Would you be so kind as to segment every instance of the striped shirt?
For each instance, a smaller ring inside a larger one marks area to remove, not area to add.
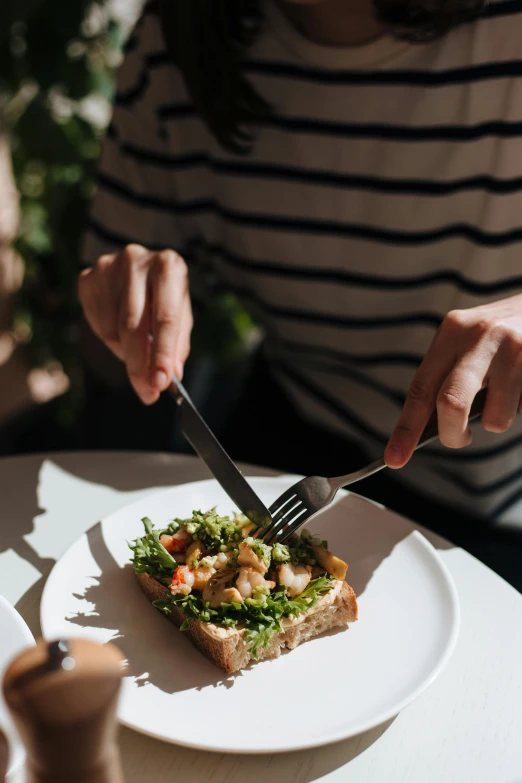
[[[188,260],[195,293],[204,270],[232,290],[265,328],[268,357],[277,376],[306,420],[360,443],[372,454],[380,455],[397,420],[410,382],[444,315],[452,309],[472,307],[522,292],[522,2],[510,0],[489,5],[481,19],[456,29],[440,40],[420,45],[385,37],[358,48],[330,48],[313,44],[295,31],[273,4],[266,2],[264,24],[243,68],[256,89],[270,104],[273,112],[259,123],[252,152],[245,157],[222,150],[192,106],[179,71],[168,60],[155,8],[149,5],[131,38],[119,78],[115,110],[102,153],[98,185],[85,250],[87,263],[132,241],[154,248],[173,247]],[[461,451],[427,446],[397,475],[409,485],[461,507],[515,522],[522,521],[522,416],[505,435],[491,435],[476,425],[473,445]]]

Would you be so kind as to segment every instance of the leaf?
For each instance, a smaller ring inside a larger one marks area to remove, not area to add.
[[[133,542],[128,544],[134,554],[132,562],[137,573],[147,573],[159,580],[164,582],[171,579],[177,567],[177,563],[170,553],[164,548],[160,542],[160,536],[163,532],[153,528],[151,521],[146,516],[142,519],[145,529],[145,536],[138,538]]]
[[[335,580],[326,575],[311,581],[305,591],[297,599],[288,599],[282,586],[273,590],[267,598],[254,601],[246,601],[241,604],[235,602],[223,604],[217,609],[211,609],[199,595],[192,593],[187,596],[179,595],[173,596],[169,594],[163,601],[154,604],[168,614],[170,607],[175,606],[181,610],[185,618],[184,626],[192,619],[226,627],[241,626],[253,657],[257,659],[259,648],[268,646],[273,635],[282,630],[281,618],[299,615],[313,607],[320,599],[322,595],[330,590]]]

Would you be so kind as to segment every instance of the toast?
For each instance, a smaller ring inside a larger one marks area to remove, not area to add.
[[[302,643],[328,630],[345,627],[358,618],[357,600],[353,590],[344,580],[348,564],[328,551],[327,543],[305,530],[288,538],[284,543],[267,544],[250,534],[256,528],[244,515],[220,516],[214,508],[204,513],[195,510],[190,518],[170,520],[164,528],[156,529],[149,518],[142,519],[146,533],[128,545],[134,553],[132,560],[138,581],[147,598],[187,635],[196,648],[218,667],[229,673],[241,670],[251,662],[278,658],[283,650],[292,650]]]
[[[350,623],[356,621],[358,616],[357,600],[353,589],[344,581],[337,580],[329,592],[322,596],[318,603],[309,610],[297,616],[282,619],[284,631],[273,635],[267,647],[260,647],[256,660],[267,660],[279,657],[285,648],[290,650],[328,630],[345,627]],[[192,619],[186,633],[196,648],[218,667],[229,673],[236,672],[246,667],[254,659],[240,629],[226,628]],[[168,588],[147,573],[136,574],[142,590],[151,602],[164,599],[168,593]],[[179,628],[186,618],[177,607],[173,607],[167,617]]]

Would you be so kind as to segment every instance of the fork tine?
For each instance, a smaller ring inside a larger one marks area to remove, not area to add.
[[[269,508],[269,512],[271,516],[272,520],[271,524],[266,527],[260,527],[255,530],[253,534],[255,537],[265,541],[267,536],[278,526],[283,516],[292,509],[288,506],[292,500],[297,500],[296,494],[294,490],[294,485],[279,496],[272,504]]]
[[[288,503],[292,498],[296,496],[295,488],[296,487],[292,486],[278,497],[272,504],[269,508],[269,511],[272,517],[274,517],[280,509]]]
[[[267,529],[266,533],[271,529],[277,528],[282,522],[287,515],[291,514],[294,509],[298,506],[300,502],[298,498],[294,497],[291,501],[276,514],[272,517],[273,521],[271,526]]]
[[[271,535],[274,530],[279,528],[285,516],[291,513],[295,507],[299,505],[300,501],[296,495],[292,496],[283,504],[275,514],[271,512],[272,522],[268,527],[261,528],[257,536],[266,542],[267,536]]]
[[[277,540],[279,543],[283,543],[298,530],[317,514],[320,511],[311,509],[305,507],[306,515],[299,514],[298,516],[294,516],[292,520],[284,527],[281,534]]]
[[[289,531],[300,527],[302,515],[308,513],[308,509],[300,500],[288,513],[280,519],[277,525],[273,525],[268,531],[267,535],[263,537],[264,543],[271,544],[275,543],[276,541],[281,543],[288,538],[291,533]]]

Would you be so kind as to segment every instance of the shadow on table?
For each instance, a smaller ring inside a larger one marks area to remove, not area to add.
[[[53,558],[41,557],[26,539],[34,530],[34,523],[46,510],[40,506],[38,496],[39,481],[43,458],[22,459],[3,460],[1,467],[0,508],[0,554],[11,551],[23,562],[36,571],[32,585],[16,604],[17,610],[21,613],[34,636],[40,635],[39,610],[39,602],[45,581],[55,562]],[[14,562],[12,568],[19,568],[18,563]]]
[[[110,456],[117,464],[119,460],[125,468],[107,472],[107,454],[86,453],[65,453],[5,460],[1,465],[0,512],[0,553],[11,550],[39,574],[16,605],[35,635],[40,635],[39,604],[45,580],[55,562],[53,558],[41,556],[37,550],[39,546],[44,551],[48,533],[51,540],[56,529],[63,531],[63,546],[59,549],[51,548],[53,556],[58,555],[97,519],[90,519],[90,499],[96,494],[94,506],[116,510],[131,499],[118,493],[141,490],[208,478],[208,470],[198,459],[185,458],[181,464],[169,454],[149,454],[113,452]],[[370,512],[363,517],[375,517],[375,504],[352,495],[352,501],[343,500],[341,509],[347,513],[338,524],[354,526],[354,532],[348,558],[352,564],[348,578],[358,595],[362,594],[371,575],[398,541],[382,539],[376,548],[366,521],[357,526],[357,519],[364,506]],[[331,518],[335,511],[328,512],[328,523],[325,537],[329,538],[331,547],[335,549],[335,520]],[[445,548],[452,545],[433,539],[435,546]],[[251,473],[271,474],[272,472],[254,468]]]
[[[53,559],[41,558],[24,538],[33,532],[35,518],[44,513],[45,509],[41,508],[38,501],[38,491],[40,472],[43,459],[10,460],[6,460],[2,463],[1,470],[2,483],[0,493],[0,554],[11,549],[22,559],[28,563],[41,574],[47,574],[54,563]],[[19,468],[23,464],[23,473]]]
[[[43,575],[47,575],[54,563],[54,559],[41,557],[26,539],[34,531],[35,521],[48,512],[49,524],[56,524],[55,518],[57,509],[42,507],[46,501],[44,467],[51,465],[73,481],[87,482],[100,490],[104,488],[121,492],[137,491],[157,487],[168,487],[189,480],[193,481],[209,478],[208,470],[198,459],[187,459],[183,468],[176,466],[171,455],[158,453],[144,455],[137,452],[132,454],[115,452],[111,455],[115,461],[124,460],[126,469],[107,475],[106,452],[99,461],[97,452],[91,452],[87,462],[84,453],[53,454],[49,456],[34,456],[17,459],[7,459],[2,464],[1,471],[2,485],[0,489],[0,554],[10,549]],[[78,512],[74,505],[65,509],[68,500],[60,495],[57,499],[61,506],[59,510],[60,517],[66,514],[72,517]],[[274,475],[270,471],[253,468],[251,474]],[[16,508],[16,525],[9,521]],[[363,585],[353,585],[359,594]],[[41,506],[39,500],[39,493],[45,495]],[[73,542],[66,537],[66,546]],[[121,505],[129,501],[122,498]],[[23,463],[23,473],[19,468]],[[72,499],[77,496],[73,492]]]
[[[123,496],[120,501],[114,493],[158,487],[166,487],[188,479],[186,475],[189,471],[193,479],[208,478],[208,471],[195,459],[186,463],[185,472],[180,476],[176,475],[171,456],[164,454],[147,455],[146,461],[141,453],[129,454],[114,452],[114,460],[124,460],[128,470],[120,470],[117,478],[113,477],[107,482],[106,461],[97,459],[97,453],[90,454],[87,461],[85,453],[55,453],[48,455],[32,455],[2,460],[0,471],[0,554],[11,551],[16,556],[12,568],[25,568],[31,585],[21,597],[14,599],[17,608],[24,618],[35,636],[40,635],[39,606],[42,591],[47,577],[55,563],[55,558],[40,556],[34,537],[35,529],[44,535],[48,529],[51,537],[56,529],[63,529],[63,549],[73,542],[82,531],[98,520],[88,520],[88,508],[83,506],[83,493],[113,493],[113,503],[120,507],[130,501]],[[16,557],[24,562],[19,566],[16,562]],[[42,534],[36,540],[42,541]]]
[[[107,487],[121,492],[134,491],[155,487],[168,487],[179,482],[179,472],[173,467],[171,454],[150,454],[145,461],[139,452],[131,455],[114,452],[114,460],[123,459],[129,464],[129,459],[133,459],[140,468],[119,472],[117,477],[112,474],[108,482],[106,463],[99,462],[95,451],[86,465],[84,453],[62,454],[57,453],[47,456],[34,455],[3,460],[1,466],[0,509],[0,553],[12,550],[41,574],[48,574],[55,561],[51,558],[42,558],[26,539],[34,530],[36,520],[44,513],[55,510],[42,507],[39,502],[39,490],[41,486],[43,465],[52,465],[74,478],[102,487]],[[210,473],[195,457],[193,462],[186,464],[194,480],[209,478]],[[67,512],[72,516],[77,512],[72,506]],[[122,500],[122,506],[128,501]]]
[[[69,618],[72,626],[106,629],[106,638],[114,640],[129,660],[129,673],[137,688],[149,681],[168,694],[190,688],[232,687],[236,678],[224,675],[201,656],[195,655],[192,646],[181,633],[176,633],[168,620],[154,611],[140,590],[130,567],[120,568],[115,563],[101,536],[101,526],[97,525],[88,532],[89,547],[101,573],[79,599],[85,602],[85,612]],[[7,460],[3,467],[0,503],[4,510],[0,519],[0,552],[11,549],[43,575],[19,601],[17,606],[35,634],[39,634],[38,607],[44,581],[54,561],[39,555],[24,538],[33,532],[35,520],[39,519],[44,533],[47,525],[54,525],[72,510],[70,504],[60,493],[52,504],[46,503],[46,491],[39,492],[39,484],[46,484],[45,464],[58,468],[71,480],[85,481],[96,486],[96,491],[107,488],[121,492],[175,484],[180,482],[208,478],[206,468],[196,461],[177,471],[169,455],[129,455],[125,455],[126,471],[120,471],[117,479],[107,476],[105,460],[96,461],[96,453],[85,465],[85,455],[54,454],[50,457],[25,459],[22,477],[16,460]],[[347,764],[378,740],[393,721],[383,725],[352,739],[321,749],[299,753],[299,770],[296,776],[296,754],[242,758],[234,757],[234,775],[230,775],[230,757],[204,753],[198,754],[197,770],[193,771],[194,757],[192,752],[169,746],[123,728],[122,737],[126,746],[124,761],[129,780],[136,779],[131,773],[132,766],[140,767],[144,752],[150,757],[150,742],[157,748],[153,756],[164,760],[163,766],[177,769],[184,761],[194,783],[207,781],[209,762],[217,770],[213,780],[231,783],[246,779],[255,783],[265,783],[267,773],[275,780],[289,779],[294,783],[310,783]],[[376,541],[369,528],[359,524],[353,510],[367,507],[366,519],[375,516],[375,506],[353,496],[336,510],[345,513],[344,524],[353,527],[349,580],[360,597],[374,572],[411,528],[405,528],[404,535],[385,535]],[[16,508],[17,525],[9,524],[8,510]],[[331,547],[335,550],[335,534],[331,528],[328,534]],[[151,658],[150,638],[154,638],[157,656]],[[183,673],[183,679],[173,674],[176,670]],[[114,453],[115,461],[124,456]],[[68,534],[76,538],[77,533],[72,530]],[[121,506],[129,501],[121,497]],[[112,502],[119,503],[117,495]],[[142,743],[149,744],[145,751]]]
[[[169,771],[173,779],[184,779],[187,775],[193,783],[206,783],[211,779],[213,783],[266,783],[267,779],[279,783],[284,780],[293,783],[315,783],[341,768],[346,766],[344,779],[348,781],[350,774],[350,763],[376,743],[393,724],[395,717],[373,729],[344,741],[314,749],[271,755],[234,755],[211,753],[200,751],[195,755],[194,751],[180,747],[174,747],[138,734],[127,728],[121,728],[120,743],[125,779],[132,783],[141,779],[135,772],[143,766],[144,756],[148,758],[148,771],[152,777],[162,775],[166,781]]]
[[[108,451],[102,452],[77,452],[51,455],[49,459],[58,467],[76,477],[95,485],[109,487],[119,492],[129,492],[153,488],[171,487],[186,481],[196,481],[212,478],[211,474],[204,464],[196,456],[188,455],[177,455],[159,452],[153,453]],[[107,474],[107,457],[113,460],[115,467],[120,461],[126,469],[116,469]],[[183,467],[175,460],[181,456],[183,460]],[[259,469],[259,473],[268,474],[268,470]]]

